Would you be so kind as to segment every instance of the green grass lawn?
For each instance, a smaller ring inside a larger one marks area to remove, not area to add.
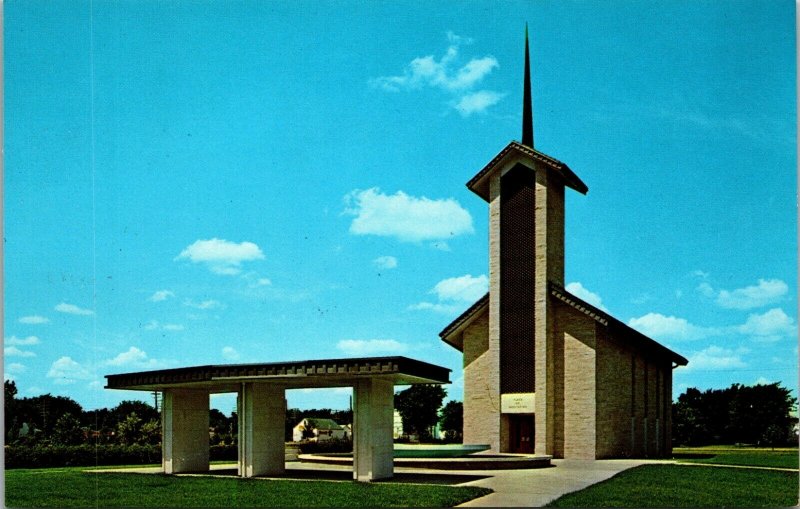
[[[554,507],[788,507],[798,504],[798,473],[766,470],[674,465],[644,465],[623,472],[607,480],[580,491],[565,495],[548,505]]]
[[[717,464],[788,468],[798,469],[798,448],[777,448],[773,450],[766,448],[755,448],[728,446],[706,446],[692,448],[686,447],[674,448],[673,453],[675,458],[682,462]]]
[[[377,483],[278,480],[198,477],[180,477],[155,474],[117,473],[99,473],[85,472],[83,468],[64,468],[60,469],[14,469],[5,472],[6,507],[268,507],[391,507],[396,506],[421,507],[449,507],[492,492],[485,488],[405,484],[385,482]]]

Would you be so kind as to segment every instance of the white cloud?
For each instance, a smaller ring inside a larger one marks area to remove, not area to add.
[[[760,307],[781,301],[788,292],[788,285],[784,282],[778,279],[759,279],[757,285],[753,285],[737,289],[731,291],[725,290],[720,290],[715,302],[723,308],[744,310]]]
[[[339,341],[336,346],[339,350],[351,355],[372,355],[382,353],[401,353],[408,350],[408,346],[402,343],[392,339],[375,339],[365,340],[345,339]]]
[[[794,320],[790,317],[780,308],[774,308],[762,314],[753,314],[749,315],[745,323],[737,328],[737,331],[742,334],[751,336],[756,340],[769,342],[776,341],[784,337],[795,336],[797,332],[797,328]]]
[[[769,385],[775,382],[773,382],[769,380],[762,376],[760,376],[755,380],[754,384],[757,385]]]
[[[372,263],[379,268],[386,269],[392,269],[397,267],[398,263],[396,258],[392,256],[381,256],[371,261]]]
[[[239,243],[231,242],[223,239],[213,238],[208,240],[198,240],[183,250],[174,260],[180,260],[187,259],[195,263],[205,263],[213,273],[224,275],[238,275],[241,271],[242,262],[264,259],[264,254],[256,244],[247,241]]]
[[[682,370],[687,371],[693,371],[698,370],[703,371],[728,370],[744,368],[748,365],[742,360],[739,352],[712,345],[707,348],[688,356],[688,365]]]
[[[460,235],[474,233],[472,219],[468,211],[452,198],[434,200],[424,197],[417,198],[399,191],[393,195],[382,194],[378,187],[366,190],[355,190],[345,196],[346,209],[343,213],[355,216],[349,228],[350,233],[357,235],[372,235],[396,237],[399,241],[414,242],[444,239]]]
[[[22,350],[15,346],[10,346],[8,347],[4,347],[4,355],[7,357],[35,357],[36,355],[34,352]]]
[[[147,331],[162,329],[160,330],[173,331],[180,331],[184,330],[184,326],[180,324],[165,324],[162,326],[157,320],[152,320],[142,327]]]
[[[448,304],[424,302],[421,302],[416,304],[411,305],[406,309],[413,310],[428,310],[447,315],[453,315],[465,309],[464,305]]]
[[[713,288],[708,282],[702,281],[697,287],[697,291],[702,295],[708,298],[713,298],[715,293]]]
[[[66,384],[73,383],[77,380],[83,380],[90,379],[92,375],[89,370],[68,356],[64,356],[53,362],[46,376],[49,378],[53,378],[55,383],[60,384]]]
[[[482,90],[462,96],[453,106],[462,116],[466,117],[476,113],[481,113],[500,101],[506,95],[488,90]]]
[[[723,308],[743,310],[753,309],[782,301],[788,293],[788,286],[784,281],[777,279],[759,279],[757,284],[732,290],[716,290],[705,280],[709,275],[696,271],[695,275],[699,275],[703,280],[696,288],[699,293],[705,297],[715,299],[716,304]]]
[[[222,355],[225,360],[235,361],[240,359],[240,355],[238,351],[236,351],[233,347],[227,346],[222,349]]]
[[[428,310],[447,315],[452,315],[464,310],[466,304],[470,304],[481,298],[488,290],[488,279],[487,275],[473,276],[468,274],[463,276],[444,279],[435,285],[428,293],[437,295],[438,302],[434,303],[425,301],[408,306],[408,310]]]
[[[197,309],[204,310],[219,309],[224,307],[220,302],[212,299],[202,301],[198,303],[188,299],[182,303],[186,306],[191,307]]]
[[[42,324],[47,323],[51,320],[45,317],[37,315],[33,315],[29,316],[26,316],[19,318],[19,322],[25,324]]]
[[[7,371],[13,373],[20,373],[24,372],[28,369],[27,368],[24,364],[18,363],[10,363],[6,368]]]
[[[82,315],[86,316],[95,314],[93,310],[85,309],[79,307],[75,305],[62,302],[55,306],[55,310],[59,312],[76,315]]]
[[[40,343],[39,338],[35,336],[29,336],[25,338],[17,338],[16,336],[12,336],[4,339],[5,344],[8,345],[27,346],[36,345]]]
[[[445,279],[436,284],[430,292],[436,294],[440,301],[450,301],[475,302],[487,292],[489,283],[487,275],[482,275],[475,277],[469,274],[467,275]]]
[[[665,340],[695,340],[717,335],[721,334],[723,330],[718,328],[697,326],[692,324],[685,319],[651,312],[641,317],[630,319],[627,324],[645,335],[656,339]]]
[[[160,360],[149,358],[146,352],[136,347],[131,346],[128,350],[119,354],[113,358],[105,361],[103,365],[140,369],[156,369],[164,367],[165,363]]]
[[[496,103],[504,95],[487,90],[470,94],[471,89],[484,80],[499,64],[496,58],[488,55],[480,58],[473,58],[460,66],[458,62],[461,45],[472,43],[471,39],[448,32],[448,40],[450,44],[442,57],[437,60],[432,54],[415,58],[407,65],[401,75],[385,76],[370,80],[373,85],[388,91],[412,90],[427,87],[442,90],[457,97],[452,105],[465,116],[473,112],[480,111]],[[470,112],[470,102],[473,106]]]
[[[256,282],[257,286],[268,286],[272,284],[272,281],[268,278],[258,278]]]
[[[148,300],[155,302],[160,302],[165,300],[171,297],[173,297],[176,295],[172,291],[166,290],[159,290],[154,293]]]
[[[566,285],[565,289],[577,297],[581,299],[603,311],[608,312],[608,311],[602,303],[602,299],[599,295],[588,290],[579,282],[572,282]]]

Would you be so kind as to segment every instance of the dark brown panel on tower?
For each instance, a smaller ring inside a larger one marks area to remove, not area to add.
[[[505,174],[501,179],[500,232],[500,385],[501,393],[535,392],[534,368],[534,336],[535,220],[535,174],[529,168],[519,165]]]

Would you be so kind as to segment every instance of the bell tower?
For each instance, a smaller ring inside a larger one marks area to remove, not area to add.
[[[498,412],[488,417],[490,427],[496,429],[497,443],[491,446],[500,452],[514,451],[552,454],[554,439],[555,385],[557,364],[554,310],[549,306],[548,281],[563,285],[564,273],[564,191],[566,186],[585,194],[589,189],[565,164],[534,149],[529,47],[526,25],[523,92],[522,141],[510,143],[466,184],[469,188],[489,203],[489,271],[490,275],[488,348],[493,372],[490,382],[500,395]]]

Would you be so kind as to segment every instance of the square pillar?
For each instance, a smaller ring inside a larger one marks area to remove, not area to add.
[[[163,396],[162,411],[162,465],[164,473],[169,474],[185,472],[209,471],[209,392],[205,390],[166,389]]]
[[[394,387],[392,381],[375,378],[363,379],[355,384],[353,392],[354,418],[353,427],[353,479],[365,482],[393,477],[393,407]]]
[[[238,396],[238,430],[239,474],[243,477],[284,474],[285,469],[285,450],[284,433],[286,404],[284,387],[271,384],[257,383],[243,383]]]

